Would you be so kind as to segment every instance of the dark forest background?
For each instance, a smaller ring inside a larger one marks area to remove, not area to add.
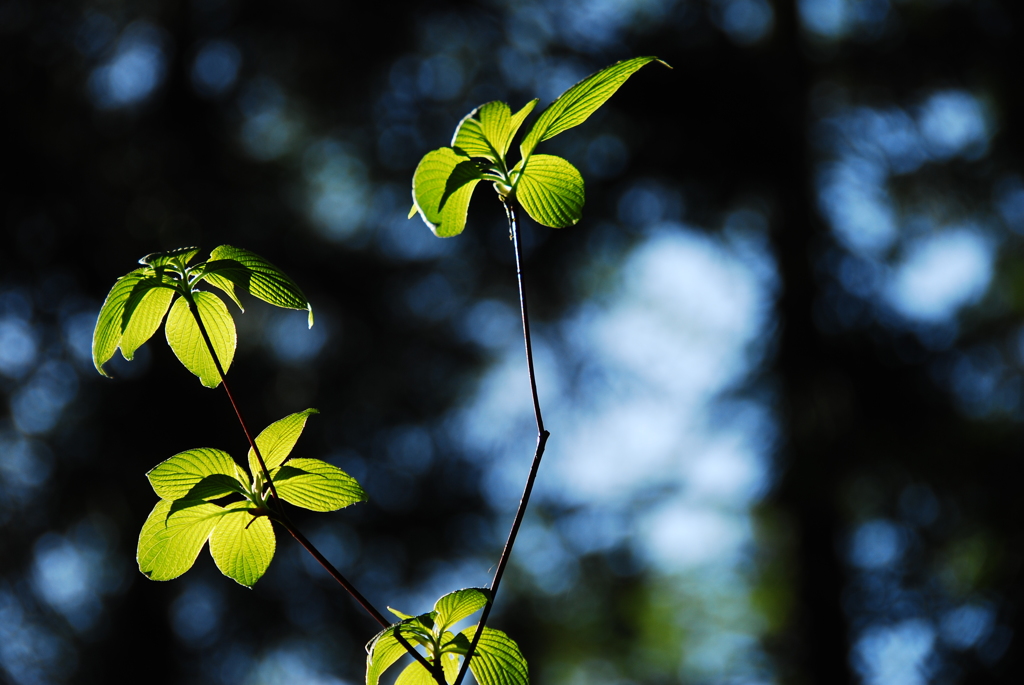
[[[444,592],[490,580],[533,448],[515,310],[514,268],[503,215],[488,188],[478,189],[465,235],[441,242],[408,212],[410,177],[421,154],[447,143],[460,117],[489,99],[549,101],[576,80],[621,58],[656,54],[674,67],[645,66],[588,124],[544,145],[578,164],[588,184],[584,221],[569,230],[526,227],[530,297],[542,348],[541,400],[552,411],[545,481],[491,622],[520,641],[536,683],[1018,683],[1024,681],[1020,483],[1024,288],[1023,6],[1012,0],[573,0],[375,3],[172,0],[39,2],[3,0],[0,4],[0,101],[3,105],[0,282],[0,681],[15,683],[349,683],[362,682],[363,645],[377,626],[282,534],[270,573],[250,592],[219,575],[206,552],[181,580],[156,584],[139,575],[134,559],[137,530],[155,501],[143,473],[177,451],[209,444],[241,456],[245,447],[223,393],[204,390],[156,336],[131,363],[113,360],[113,382],[92,370],[88,343],[98,307],[112,283],[146,253],[188,245],[236,244],[266,256],[300,282],[318,314],[315,328],[253,300],[237,318],[241,340],[230,378],[250,423],[259,426],[311,405],[318,408],[299,449],[342,466],[365,484],[371,503],[296,521],[375,604],[418,613]],[[661,463],[617,500],[580,496],[589,467],[568,457],[587,435],[586,408],[633,393],[575,345],[594,320],[630,354],[650,343],[637,371],[669,386],[707,371],[707,400],[643,421],[603,421],[625,482],[661,437],[700,429],[744,439],[747,469],[720,476],[752,480],[749,493],[726,504],[684,504],[696,485]],[[690,327],[732,315],[742,336],[714,343],[739,352],[725,371],[685,355]],[[683,330],[678,342],[631,324],[650,305],[677,316],[657,331]],[[714,288],[747,283],[756,304],[733,305]],[[694,294],[671,288],[681,282],[701,293],[705,319],[688,319]],[[668,269],[662,286],[643,291],[652,263]]]

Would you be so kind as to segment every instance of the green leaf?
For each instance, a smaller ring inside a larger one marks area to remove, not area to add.
[[[187,299],[183,297],[175,301],[167,317],[166,334],[168,343],[181,363],[190,371],[199,377],[204,386],[215,389],[220,383],[220,376],[199,328],[189,308]],[[207,292],[193,292],[192,296],[223,370],[226,375],[232,362],[236,344],[235,325],[223,301],[214,294]]]
[[[222,279],[210,280],[208,274],[217,274],[244,291],[259,299],[279,307],[309,311],[309,327],[313,326],[313,315],[311,305],[299,286],[282,271],[259,255],[244,249],[222,244],[211,252],[211,261],[207,263],[202,278],[211,284],[226,290],[238,302],[232,289],[226,288]]]
[[[448,683],[454,683],[460,670],[461,660],[455,653],[443,653],[437,658],[441,658],[441,663],[445,678]]]
[[[276,540],[271,522],[267,516],[254,516],[250,513],[253,509],[252,503],[247,501],[233,502],[225,507],[226,511],[221,521],[215,527],[210,537],[210,550],[216,564],[223,574],[250,588],[264,575],[274,555],[276,547]]]
[[[544,111],[524,139],[520,147],[522,159],[526,159],[531,155],[537,144],[582,123],[612,96],[631,75],[643,66],[653,61],[662,61],[652,56],[645,56],[619,62],[587,77],[567,90]]]
[[[382,674],[401,657],[408,652],[395,636],[395,631],[400,630],[403,638],[413,645],[421,642],[422,637],[411,624],[415,619],[390,626],[379,633],[366,646],[367,656],[366,685],[377,685]]]
[[[280,497],[294,505],[315,511],[325,512],[336,510],[367,499],[366,494],[356,480],[337,467],[318,459],[293,458],[286,464],[271,472],[271,476]]]
[[[155,252],[148,255],[139,260],[140,264],[148,265],[154,267],[158,267],[165,266],[172,263],[178,265],[183,268],[192,260],[199,251],[199,247],[184,247],[162,252]]]
[[[245,494],[244,484],[236,480],[236,464],[230,455],[224,451],[212,448],[196,448],[179,453],[159,464],[146,474],[157,495],[164,499],[175,500],[184,498],[204,500],[215,499],[234,492]]]
[[[526,104],[521,110],[511,117],[511,126],[507,138],[503,143],[502,156],[506,155],[513,139],[526,118],[533,110],[539,101],[539,98],[535,98]]]
[[[577,169],[565,159],[553,155],[535,154],[525,160],[525,169],[521,175],[516,186],[516,196],[532,218],[540,224],[554,228],[560,228],[574,225],[580,220],[585,197],[583,178]]]
[[[428,670],[421,664],[415,660],[404,669],[395,681],[394,685],[436,685],[436,681]]]
[[[496,163],[504,159],[515,135],[524,120],[537,104],[538,100],[534,99],[526,104],[522,109],[513,116],[507,104],[499,101],[489,102],[473,110],[460,122],[452,141],[452,147],[460,150],[470,157],[483,157]]]
[[[174,502],[162,498],[156,505],[144,524],[139,539],[137,557],[140,571],[153,580],[168,580],[178,577],[189,569],[225,511],[222,507],[199,500],[180,500]]]
[[[114,354],[120,344],[125,326],[123,319],[126,305],[135,287],[142,279],[148,270],[142,267],[133,271],[118,279],[108,294],[100,310],[94,330],[92,345],[92,354],[95,368],[102,375],[109,376],[102,367]]]
[[[461,233],[465,225],[469,202],[476,185],[484,176],[478,164],[450,148],[441,148],[426,154],[418,165],[413,177],[413,196],[415,204],[425,222],[438,237],[450,237]]]
[[[137,283],[125,305],[124,316],[127,321],[120,343],[121,352],[125,359],[132,360],[136,350],[149,340],[159,327],[177,291],[172,287],[162,284],[162,276],[153,278],[145,278]]]
[[[474,109],[461,120],[452,139],[452,145],[459,153],[469,157],[482,157],[497,163],[500,158],[484,132],[482,124],[477,115],[481,110],[491,105],[504,106],[507,114],[508,106],[501,102],[492,102]]]
[[[449,593],[441,597],[434,605],[434,609],[437,613],[437,622],[443,630],[481,609],[486,605],[489,595],[489,590],[481,588],[466,588]]]
[[[529,685],[529,680],[527,663],[517,644],[502,631],[485,627],[470,662],[470,668],[479,685]],[[461,632],[471,641],[478,626],[474,626]]]
[[[255,441],[265,462],[267,469],[271,470],[280,465],[286,460],[304,429],[306,423],[309,416],[320,413],[315,407],[289,415],[267,426],[257,437]],[[254,476],[263,471],[251,446],[248,453],[249,468]]]

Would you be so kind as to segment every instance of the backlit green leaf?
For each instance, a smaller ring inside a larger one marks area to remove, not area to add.
[[[577,169],[565,159],[553,155],[535,154],[525,160],[525,169],[519,179],[515,192],[522,205],[533,219],[539,223],[554,228],[566,227],[576,224],[580,219],[585,198],[583,178]]]
[[[377,685],[382,674],[401,657],[408,652],[395,636],[395,631],[400,629],[402,637],[412,646],[420,642],[420,634],[408,623],[404,621],[398,624],[392,625],[378,633],[366,646],[367,658],[366,685]]]
[[[225,507],[225,514],[214,529],[210,537],[210,550],[216,564],[223,574],[250,588],[262,577],[268,568],[276,549],[276,540],[271,522],[267,516],[254,517],[250,512],[253,508],[251,502],[243,501],[230,504]]]
[[[501,153],[503,157],[506,155],[513,139],[527,116],[532,112],[539,100],[537,97],[525,104],[522,109],[511,117],[511,124],[509,133],[502,145]]]
[[[437,616],[436,620],[443,630],[483,608],[488,601],[489,591],[482,588],[466,588],[449,593],[438,599],[434,606]]]
[[[225,279],[238,288],[266,302],[284,308],[308,310],[309,327],[313,326],[313,315],[311,305],[299,286],[282,271],[261,256],[247,250],[227,245],[222,245],[211,251],[211,261],[205,266],[203,278],[215,286],[225,289],[223,281]],[[208,274],[217,274],[224,278],[211,281]],[[233,291],[229,291],[233,298],[237,300]]]
[[[120,344],[121,352],[125,359],[132,360],[136,350],[154,334],[161,324],[171,302],[177,293],[173,288],[161,284],[161,277],[154,276],[143,279],[137,283],[125,305],[124,317],[128,322],[124,330]]]
[[[169,500],[160,499],[144,524],[139,539],[137,557],[140,571],[154,580],[168,580],[178,577],[189,569],[225,511],[222,507],[199,500],[181,500],[173,503]]]
[[[521,144],[520,150],[523,159],[530,156],[537,144],[582,123],[612,96],[631,75],[643,66],[658,59],[652,56],[646,56],[618,62],[584,79],[566,91],[542,113]]]
[[[220,377],[200,330],[189,308],[187,299],[183,297],[175,301],[167,317],[166,330],[167,341],[177,357],[187,369],[199,377],[204,387],[215,388],[220,382]],[[236,334],[234,322],[222,300],[214,294],[207,292],[194,292],[192,295],[225,375],[231,365],[236,345]]]
[[[480,110],[489,105],[504,105],[504,103],[494,102],[473,110],[460,121],[452,140],[452,147],[469,157],[481,157],[496,162],[499,157],[485,134],[480,120],[477,116]]]
[[[303,430],[309,416],[320,412],[316,409],[310,408],[303,411],[289,415],[267,426],[257,437],[255,441],[269,471],[280,465],[287,459]],[[263,471],[251,446],[248,453],[249,468],[254,476]]]
[[[485,627],[470,662],[470,668],[479,685],[528,685],[529,680],[527,663],[517,644],[502,631]],[[477,628],[476,625],[461,632],[471,640]]]
[[[279,497],[297,506],[320,512],[333,511],[367,499],[366,494],[356,480],[337,467],[318,459],[293,458],[284,465],[272,471],[271,475]]]
[[[159,464],[149,472],[147,476],[156,494],[164,499],[175,500],[184,498],[193,499],[214,499],[235,492],[244,493],[244,484],[236,480],[236,464],[228,453],[214,448],[196,448],[179,453]]]
[[[467,157],[458,153],[451,148],[441,148],[426,154],[415,171],[413,181],[413,198],[416,206],[424,220],[438,237],[449,237],[460,234],[464,228],[469,201],[476,185],[483,176],[478,166]],[[457,167],[459,172],[449,184]]]
[[[436,685],[436,681],[430,672],[421,664],[416,660],[403,670],[395,681],[394,685]]]
[[[102,367],[114,354],[120,344],[125,326],[124,315],[125,307],[135,287],[144,276],[148,269],[140,268],[129,273],[117,280],[102,305],[94,331],[92,345],[92,353],[95,369],[104,376],[109,376]]]
[[[448,683],[453,683],[457,678],[460,668],[461,660],[455,653],[442,653],[439,658],[440,658],[445,678]]]
[[[173,264],[183,268],[192,260],[199,251],[199,247],[184,247],[162,252],[155,252],[148,255],[139,260],[140,264],[148,265],[154,267],[159,267]]]

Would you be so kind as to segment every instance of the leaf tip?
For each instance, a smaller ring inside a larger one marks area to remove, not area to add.
[[[311,329],[314,323],[314,317],[312,308],[311,304],[307,303],[308,317],[308,329]]]
[[[415,203],[414,203],[410,209],[407,216],[407,219],[411,219],[415,216],[418,211],[418,209]]]

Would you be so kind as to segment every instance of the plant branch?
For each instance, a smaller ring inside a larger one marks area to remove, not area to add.
[[[387,628],[391,624],[319,551],[287,518],[283,510],[274,520],[284,527],[299,543],[363,608],[367,613],[383,627]],[[199,314],[194,298],[189,293],[187,299],[191,313],[196,321],[208,350],[215,364],[223,386],[249,443],[258,459],[264,475],[272,491],[275,501],[280,502],[279,498],[265,462],[246,424],[227,382],[226,375],[213,347],[212,342]],[[428,661],[395,630],[395,636],[400,644],[429,671],[434,672]],[[442,682],[438,685],[446,685]]]
[[[504,204],[509,223],[511,237],[514,245],[526,357],[538,435],[534,458],[518,508],[490,587],[490,596],[482,611],[481,618],[454,685],[461,685],[492,609],[503,574],[510,558],[514,544],[526,512],[548,438],[550,434],[544,427],[537,389],[524,276],[522,265],[521,238],[514,197],[504,199]]]
[[[187,301],[191,312],[196,322],[217,370],[223,387],[226,393],[249,443],[258,460],[266,480],[269,485],[274,498],[278,500],[278,495],[266,464],[257,444],[248,428],[226,380],[226,375],[204,324],[199,314],[195,299],[188,292]]]

